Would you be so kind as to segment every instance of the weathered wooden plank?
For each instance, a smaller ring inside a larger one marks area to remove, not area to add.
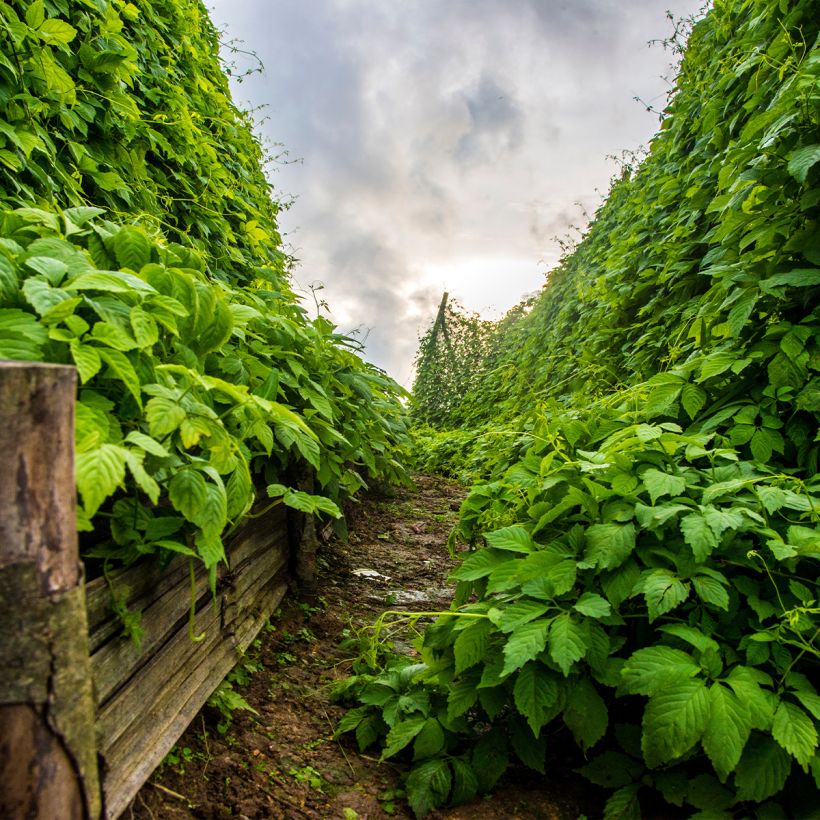
[[[275,507],[259,518],[247,520],[231,539],[228,549],[229,566],[220,569],[215,606],[202,569],[196,571],[196,612],[194,632],[205,635],[200,643],[191,641],[188,632],[190,570],[185,563],[160,576],[154,567],[128,569],[113,576],[115,587],[127,590],[128,606],[141,609],[144,634],[142,652],[138,652],[129,640],[121,637],[116,617],[110,614],[110,593],[104,581],[96,583],[90,594],[93,623],[92,642],[95,647],[92,663],[98,707],[97,727],[99,751],[105,763],[104,789],[107,817],[117,817],[170,749],[213,691],[239,659],[285,595],[290,548],[285,510]]]
[[[116,741],[102,750],[107,769],[105,787],[107,818],[116,818],[126,807],[141,786],[169,751],[213,691],[235,665],[242,651],[248,646],[272,611],[279,605],[287,590],[287,583],[282,575],[268,582],[258,597],[258,611],[255,618],[248,617],[236,625],[235,640],[226,641],[216,630],[210,641],[206,639],[199,647],[200,651],[188,657],[176,673],[170,672],[174,668],[162,664],[162,670],[166,672],[165,692],[159,690],[159,700],[145,700],[151,704],[150,710],[138,712],[136,719],[128,724],[127,731],[119,732]],[[129,705],[119,709],[114,703],[109,708],[108,720],[115,720],[133,708],[133,700],[129,698]],[[141,684],[153,691],[157,680],[138,681],[134,680],[130,689],[143,691]],[[208,618],[197,620],[197,630],[209,626]],[[187,635],[178,636],[178,642],[189,641]],[[178,646],[176,650],[185,655],[185,650]]]

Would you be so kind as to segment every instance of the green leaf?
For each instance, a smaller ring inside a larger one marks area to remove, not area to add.
[[[814,144],[799,148],[790,154],[787,168],[790,175],[800,183],[806,183],[809,172],[820,160],[820,145]]]
[[[630,694],[654,695],[662,690],[669,684],[677,680],[693,677],[701,672],[700,666],[691,656],[677,649],[664,646],[652,646],[638,650],[627,659],[621,672],[624,691]]]
[[[526,623],[516,628],[511,634],[503,649],[504,657],[504,664],[502,675],[506,675],[521,667],[528,661],[533,659],[547,647],[547,637],[551,624],[551,620],[541,619]]]
[[[522,526],[514,525],[490,532],[485,534],[485,538],[489,546],[497,549],[521,553],[531,553],[535,547],[531,537],[527,531]]]
[[[474,581],[486,576],[503,564],[509,561],[514,561],[507,552],[488,549],[480,549],[467,557],[459,567],[451,573],[451,579],[459,581]]]
[[[729,596],[727,590],[717,579],[704,575],[694,575],[691,579],[693,587],[699,598],[703,601],[725,611],[729,609]]]
[[[219,563],[226,560],[225,552],[223,543],[218,533],[199,531],[195,537],[195,541],[199,555],[205,565],[206,569],[210,570]]]
[[[606,751],[581,768],[576,770],[588,780],[596,785],[609,789],[613,789],[628,785],[638,778],[644,771],[643,766],[632,758],[619,752],[613,751]]]
[[[153,438],[139,431],[131,431],[126,437],[126,441],[135,445],[141,448],[150,454],[162,458],[168,457],[170,454],[166,448]]]
[[[96,513],[103,501],[115,492],[118,487],[122,486],[125,476],[126,450],[118,445],[107,444],[99,444],[90,450],[76,453],[76,477],[78,489],[82,498],[86,514],[92,516]]]
[[[0,309],[0,357],[15,360],[39,361],[43,359],[42,348],[48,341],[48,331],[32,314],[16,309]]]
[[[690,590],[689,584],[684,582],[672,573],[666,570],[657,569],[652,571],[643,578],[642,589],[647,605],[650,623],[662,615],[674,609],[688,597]]]
[[[38,34],[45,42],[53,44],[62,44],[66,45],[74,40],[77,33],[76,29],[68,23],[62,20],[53,18],[44,21],[38,30]]]
[[[567,677],[575,662],[583,658],[587,650],[586,631],[581,623],[576,622],[569,613],[564,612],[553,620],[549,632],[549,655]]]
[[[721,782],[725,782],[728,776],[736,767],[751,733],[752,722],[748,706],[730,689],[716,681],[709,689],[709,718],[702,739],[702,744],[714,767]]]
[[[524,722],[519,720],[513,720],[511,724],[511,744],[516,754],[524,765],[541,774],[545,773],[546,737],[535,737],[529,730]]]
[[[186,417],[186,413],[176,400],[165,396],[155,396],[147,402],[145,410],[151,436],[159,439],[163,439],[179,427]]]
[[[505,606],[502,611],[502,616],[499,623],[499,628],[504,632],[511,632],[521,625],[533,620],[546,612],[549,607],[549,604],[539,601],[524,598],[515,601]]]
[[[158,504],[160,493],[160,488],[157,482],[145,469],[143,465],[144,454],[141,450],[136,452],[127,450],[125,454],[126,463],[137,485],[149,498],[153,504]]]
[[[444,749],[445,743],[445,735],[441,725],[437,719],[430,717],[425,721],[420,732],[416,735],[414,743],[414,752],[413,759],[417,761],[421,759],[433,757]]]
[[[489,644],[489,637],[495,628],[489,620],[482,619],[475,622],[460,631],[453,645],[455,664],[455,674],[459,675],[464,671],[482,660]]]
[[[450,801],[453,805],[457,805],[468,802],[474,799],[478,792],[479,788],[479,784],[477,775],[472,766],[463,760],[458,758],[451,758],[450,762],[453,772],[453,780],[452,793],[450,797]]]
[[[153,346],[159,339],[159,334],[156,322],[141,306],[137,305],[132,308],[130,312],[130,322],[137,345],[140,349],[149,348]]]
[[[735,779],[738,800],[746,801],[762,802],[782,790],[791,769],[791,757],[770,737],[753,733],[744,751],[736,770]]]
[[[655,504],[658,498],[665,495],[677,496],[683,493],[686,486],[685,480],[682,476],[677,476],[652,468],[650,468],[643,473],[641,478],[648,491],[653,504]]]
[[[691,419],[694,419],[700,411],[706,405],[707,397],[705,391],[697,385],[688,383],[682,388],[681,397],[681,403],[684,409]]]
[[[478,691],[476,688],[475,681],[468,678],[453,681],[448,688],[447,702],[448,706],[447,717],[451,721],[461,716],[474,706],[478,698]]]
[[[567,702],[563,714],[564,721],[571,731],[578,744],[585,753],[605,735],[608,724],[608,711],[606,705],[589,678],[585,676],[573,682],[568,688]]]
[[[138,271],[151,261],[151,244],[148,238],[141,229],[131,226],[124,226],[110,238],[110,244],[119,265],[123,268]]]
[[[772,728],[772,735],[782,748],[789,752],[805,770],[813,757],[818,743],[818,736],[812,720],[800,707],[782,700],[775,713]]]
[[[31,28],[36,29],[43,24],[45,17],[45,10],[43,0],[34,0],[34,2],[30,3],[25,13],[25,18],[26,22]]]
[[[701,679],[684,679],[669,682],[651,697],[645,708],[642,724],[642,749],[647,765],[653,768],[681,757],[699,741],[705,730],[709,719],[710,707],[708,691]]]
[[[609,602],[598,594],[590,592],[585,592],[580,597],[575,604],[573,608],[577,611],[583,614],[596,619],[607,617],[611,614],[611,606]]]
[[[452,782],[450,768],[446,760],[440,758],[426,761],[414,766],[409,775],[406,782],[407,799],[417,818],[422,818],[435,808],[441,805],[446,801],[449,794]]]
[[[207,537],[214,537],[220,535],[227,523],[227,496],[224,486],[220,483],[207,482],[204,500],[192,519],[195,524],[200,527]],[[195,494],[197,490],[193,489],[189,499],[195,507],[196,501]],[[172,502],[184,515],[186,514],[176,503],[172,496]],[[183,489],[177,488],[178,493],[185,493]]]
[[[640,804],[638,800],[638,791],[641,785],[636,783],[619,788],[607,801],[604,808],[603,820],[642,820],[642,814]]]
[[[102,362],[96,348],[90,345],[82,345],[76,340],[72,340],[69,344],[72,358],[77,368],[81,383],[87,382],[97,374],[102,366]]]
[[[108,366],[111,375],[122,382],[134,398],[138,406],[142,408],[141,389],[140,380],[129,358],[123,353],[117,350],[112,350],[104,348],[99,348],[98,353],[103,362]]]
[[[426,717],[422,715],[414,715],[395,724],[390,730],[386,738],[386,744],[381,757],[382,760],[386,759],[393,756],[406,747],[421,731],[424,727],[427,721]]]
[[[506,738],[502,729],[496,726],[483,734],[474,747],[471,756],[471,764],[478,778],[479,785],[482,792],[490,791],[504,772],[509,764],[509,755]]]
[[[554,674],[545,668],[542,664],[533,661],[526,664],[517,674],[513,694],[516,707],[521,715],[525,717],[532,731],[534,736],[538,736],[541,728],[557,714],[556,706],[559,696],[559,681]]]
[[[585,536],[587,547],[584,556],[585,562],[596,565],[602,569],[612,569],[621,565],[627,560],[635,548],[636,540],[635,526],[631,523],[623,524],[594,524],[586,529]]]
[[[719,539],[702,513],[694,512],[683,517],[680,522],[680,528],[686,542],[690,546],[697,561],[702,562],[706,561],[710,554],[719,545]]]
[[[174,507],[190,521],[194,523],[209,500],[207,481],[200,472],[190,467],[179,469],[173,476],[168,487],[169,497]]]

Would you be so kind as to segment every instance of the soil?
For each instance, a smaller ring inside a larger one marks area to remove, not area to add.
[[[339,818],[345,820],[413,817],[400,794],[402,767],[358,752],[354,741],[333,739],[333,728],[345,711],[330,700],[330,686],[349,673],[352,650],[344,641],[389,607],[415,611],[448,608],[452,587],[446,579],[454,564],[445,546],[465,490],[461,485],[443,478],[420,475],[413,489],[397,490],[394,495],[365,498],[351,510],[349,542],[329,539],[320,552],[318,596],[311,604],[290,599],[272,619],[246,658],[254,671],[244,685],[233,684],[254,711],[236,710],[228,726],[217,709],[205,707],[127,810],[123,817],[151,820],[246,818]],[[490,797],[429,815],[435,820],[510,820],[563,819],[602,815],[598,791],[572,772],[570,762],[559,757],[551,763],[546,779],[525,770],[511,769]]]

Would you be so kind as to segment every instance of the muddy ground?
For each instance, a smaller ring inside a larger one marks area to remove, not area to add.
[[[413,817],[400,791],[401,767],[358,752],[351,740],[333,740],[333,726],[345,712],[328,697],[331,685],[349,672],[351,649],[344,641],[388,607],[421,611],[448,607],[451,587],[446,578],[454,565],[444,547],[465,490],[460,485],[437,477],[417,476],[414,490],[398,490],[393,497],[367,497],[351,511],[349,543],[332,540],[321,548],[318,599],[311,604],[290,599],[263,632],[248,657],[248,681],[234,686],[256,712],[235,711],[230,726],[216,709],[205,707],[123,816],[147,820],[246,818],[340,818],[344,820]],[[588,784],[576,776],[558,754],[546,779],[527,771],[513,770],[503,778],[492,797],[429,815],[440,820],[569,818],[601,816],[600,798]]]

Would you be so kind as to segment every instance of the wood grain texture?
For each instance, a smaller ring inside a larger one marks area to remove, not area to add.
[[[15,671],[0,678],[0,815],[4,818],[97,818],[101,810],[94,731],[94,703],[92,697],[83,577],[78,555],[73,446],[76,375],[73,367],[6,361],[0,362],[0,469],[5,480],[0,481],[0,623],[4,624],[0,644],[0,668]]]
[[[285,595],[288,587],[289,547],[286,512],[277,506],[257,519],[248,519],[231,538],[227,551],[229,564],[219,570],[215,597],[211,594],[203,568],[196,571],[196,615],[192,633],[205,636],[197,643],[189,638],[189,568],[184,560],[162,572],[151,563],[115,573],[108,577],[118,595],[124,596],[130,608],[142,610],[144,634],[141,651],[119,634],[121,630],[110,610],[111,592],[103,578],[88,584],[91,657],[97,705],[98,748],[105,767],[104,788],[107,818],[119,816],[222,680],[234,666]]]

